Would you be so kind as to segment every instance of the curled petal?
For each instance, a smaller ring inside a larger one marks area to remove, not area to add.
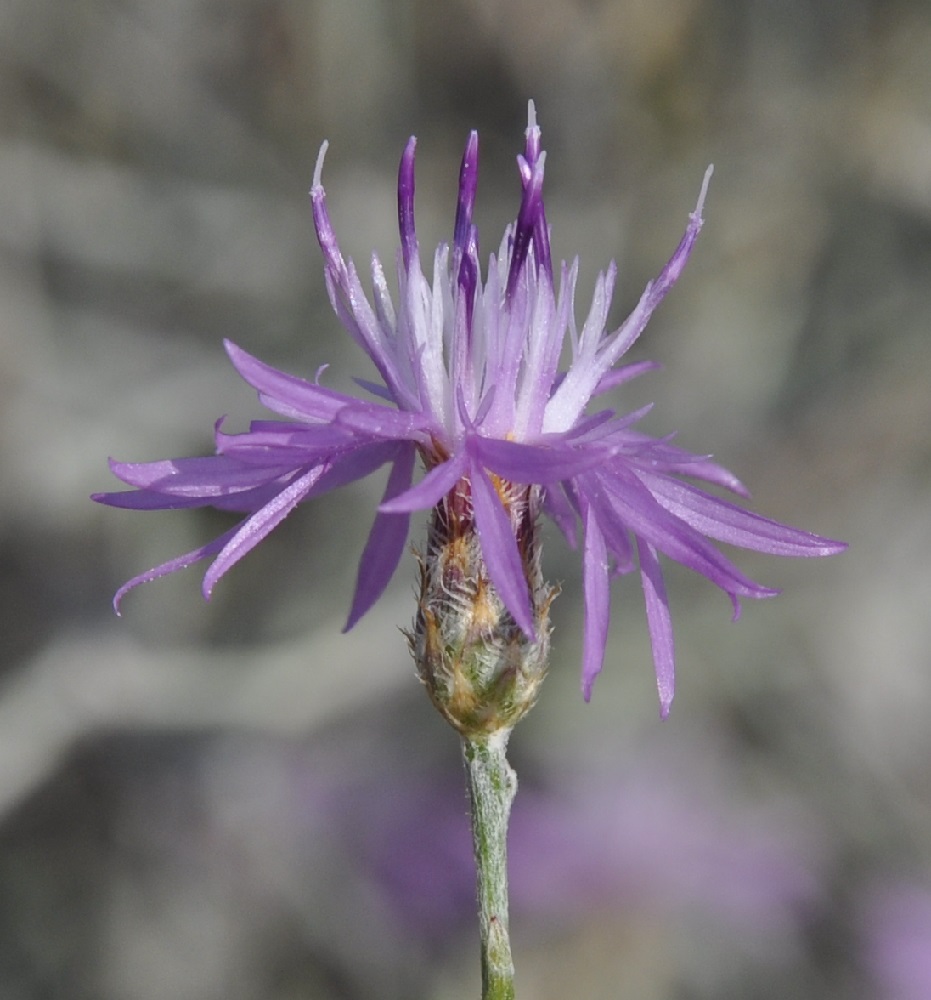
[[[187,567],[198,561],[205,559],[219,552],[223,547],[235,534],[238,528],[234,528],[207,544],[175,558],[129,580],[118,589],[113,600],[113,606],[117,615],[121,615],[121,604],[124,596],[138,585],[149,582]]]

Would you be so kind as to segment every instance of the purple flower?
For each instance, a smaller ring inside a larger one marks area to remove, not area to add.
[[[390,465],[386,489],[362,554],[347,629],[352,627],[383,593],[404,551],[412,511],[436,508],[447,498],[466,496],[489,580],[521,633],[533,640],[540,612],[528,581],[527,546],[511,515],[520,499],[526,525],[539,508],[555,522],[573,547],[581,541],[585,608],[582,690],[587,700],[602,665],[608,632],[610,578],[640,568],[662,711],[666,716],[673,696],[674,650],[668,603],[658,556],[662,554],[706,576],[731,597],[737,618],[740,597],[769,597],[778,592],[753,582],[716,549],[712,540],[783,556],[825,556],[846,546],[755,515],[680,478],[685,476],[747,496],[739,480],[716,463],[634,429],[649,407],[619,416],[611,408],[588,412],[592,401],[656,366],[648,361],[617,367],[685,266],[699,232],[710,169],[677,250],[619,328],[605,329],[617,271],[614,262],[598,277],[590,310],[580,330],[573,309],[579,261],[553,268],[542,193],[545,157],[531,102],[524,155],[518,157],[522,196],[516,221],[507,230],[482,282],[473,212],[477,183],[478,137],[471,133],[463,156],[453,240],[434,252],[432,284],[424,275],[414,221],[414,138],[401,158],[398,187],[399,231],[397,307],[380,261],[373,255],[371,300],[352,261],[343,258],[329,217],[321,177],[326,142],[320,152],[311,193],[315,230],[324,255],[326,283],[332,306],[346,330],[371,358],[380,380],[358,382],[371,398],[357,398],[273,369],[228,341],[225,349],[238,372],[285,421],[255,421],[246,433],[229,435],[216,426],[216,457],[110,464],[115,475],[136,491],[99,494],[93,498],[109,505],[143,510],[210,506],[247,513],[247,518],[216,540],[132,579],[115,596],[116,607],[128,589],[212,556],[202,587],[206,598],[223,575],[301,503]],[[412,483],[418,455],[427,473]],[[558,365],[567,348],[571,359],[566,371]]]

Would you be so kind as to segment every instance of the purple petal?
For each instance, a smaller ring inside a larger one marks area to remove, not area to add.
[[[217,453],[234,458],[238,462],[267,466],[279,462],[293,467],[297,462],[308,464],[325,456],[357,444],[351,430],[328,423],[313,424],[263,420],[251,421],[248,432],[228,434],[222,430],[223,418],[215,426],[215,441]]]
[[[398,189],[398,208],[399,230],[404,265],[406,269],[411,268],[411,262],[417,259],[419,253],[414,218],[415,162],[416,138],[411,136],[406,146],[399,166]]]
[[[360,560],[355,593],[344,631],[349,631],[374,604],[383,593],[394,573],[402,556],[408,535],[410,514],[390,514],[378,511]],[[409,445],[403,447],[393,465],[383,497],[383,503],[401,494],[410,486],[415,460],[415,449]]]
[[[265,466],[244,465],[234,460],[221,456],[202,458],[183,458],[144,463],[124,463],[111,460],[110,467],[114,475],[129,485],[161,495],[188,498],[208,499],[255,488],[290,471],[294,464],[269,463]]]
[[[757,598],[775,596],[779,591],[763,587],[748,578],[689,525],[669,512],[657,502],[643,484],[630,473],[620,474],[614,467],[611,477],[599,477],[605,492],[593,491],[599,502],[599,515],[604,519],[617,518],[622,525],[671,558],[703,575],[733,597],[743,596]]]
[[[675,679],[674,640],[669,605],[662,572],[655,549],[638,537],[637,542],[647,619],[651,641],[662,719],[668,717],[674,695]]]
[[[209,599],[215,585],[224,574],[268,535],[306,496],[322,472],[322,468],[314,468],[297,479],[279,493],[267,504],[244,521],[232,534],[205,575],[202,587],[204,598]]]
[[[510,519],[496,490],[480,467],[475,462],[470,472],[474,515],[484,558],[491,582],[519,627],[530,640],[535,640],[536,634],[528,583]]]
[[[579,496],[579,506],[587,502],[601,512],[599,527],[609,554],[615,563],[614,575],[629,573],[634,567],[632,543],[627,525],[612,513],[610,503],[605,497],[604,492],[599,486],[597,477],[590,476],[585,478],[584,485]]]
[[[634,446],[643,446],[643,453],[649,460],[651,469],[678,473],[702,480],[722,487],[744,498],[749,498],[750,493],[740,480],[731,472],[705,455],[696,455],[669,443],[670,437],[658,440],[632,430],[627,432],[628,439]]]
[[[781,556],[806,557],[825,556],[839,553],[847,548],[846,544],[791,527],[753,513],[682,482],[666,476],[637,472],[661,505],[704,535],[735,546]]]
[[[643,361],[622,366],[622,367],[610,370],[603,375],[597,384],[593,392],[593,396],[605,393],[631,381],[648,371],[657,370],[663,368],[660,363],[652,361]]]
[[[557,484],[543,491],[543,512],[552,519],[564,536],[568,545],[573,549],[577,548],[576,513],[564,494],[562,484]]]
[[[331,221],[328,214],[325,191],[322,184],[322,171],[325,155],[328,148],[328,142],[324,141],[320,148],[315,168],[311,193],[313,218],[315,230],[324,258],[326,270],[334,275],[338,281],[345,281],[346,268]]]
[[[370,436],[394,440],[425,440],[424,430],[429,427],[429,420],[425,414],[404,412],[377,404],[356,401],[340,410],[335,419],[335,424]]]
[[[361,378],[353,378],[353,381],[362,388],[373,395],[388,402],[394,403],[396,402],[390,390],[383,385]]]
[[[606,648],[610,618],[610,595],[607,554],[604,538],[591,504],[583,502],[584,539],[583,556],[583,585],[585,612],[582,672],[582,692],[586,703],[590,700],[595,679],[602,670]]]
[[[340,455],[331,462],[325,470],[325,474],[315,483],[308,494],[308,498],[317,497],[367,476],[398,455],[396,442],[377,441],[360,443],[354,450]]]
[[[396,514],[432,508],[449,492],[464,475],[468,466],[468,457],[463,450],[453,455],[449,460],[434,468],[415,486],[389,501],[381,504],[379,508],[382,512]]]
[[[358,402],[355,398],[323,387],[280,371],[262,362],[227,339],[224,345],[232,363],[242,378],[258,392],[263,403],[273,410],[283,415],[305,421],[310,420],[329,421],[345,405]]]
[[[602,446],[569,446],[556,443],[545,445],[536,445],[472,435],[469,446],[473,454],[485,466],[505,479],[522,484],[538,484],[553,483],[576,476],[580,473],[602,464],[612,456],[612,449]]]
[[[663,299],[669,290],[681,276],[703,224],[702,213],[705,199],[714,167],[709,165],[704,176],[696,208],[690,216],[688,225],[677,249],[651,286],[650,291],[651,309]]]
[[[542,210],[542,192],[545,154],[541,153],[534,162],[525,164],[530,169],[526,174],[522,200],[514,230],[513,243],[506,290],[506,298],[509,303],[512,299],[532,241],[536,232],[538,218]]]
[[[454,244],[463,256],[467,258],[472,230],[472,217],[477,187],[478,159],[478,133],[473,130],[470,134],[463,156],[460,169],[457,208],[454,229]]]
[[[120,607],[123,597],[131,590],[142,583],[146,583],[187,567],[220,551],[223,547],[236,533],[238,527],[226,532],[208,544],[175,558],[131,579],[117,590],[113,600],[113,606],[117,615],[121,615]]]

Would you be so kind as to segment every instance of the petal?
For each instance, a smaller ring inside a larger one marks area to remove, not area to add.
[[[398,187],[398,208],[399,230],[402,251],[405,268],[409,268],[418,255],[418,246],[414,216],[415,166],[416,137],[411,136],[406,146],[399,166]]]
[[[646,372],[663,368],[660,363],[652,361],[643,361],[625,365],[619,368],[610,370],[601,377],[593,392],[593,396],[605,393],[622,385],[638,377]]]
[[[424,432],[429,426],[428,417],[422,413],[403,412],[396,409],[376,404],[360,402],[354,402],[341,410],[335,418],[335,424],[370,436],[393,440],[423,440],[425,436]]]
[[[463,450],[453,455],[450,459],[434,468],[415,486],[389,501],[382,503],[379,508],[383,513],[403,513],[432,508],[450,491],[463,476],[468,466],[468,457]]]
[[[482,464],[505,479],[522,484],[547,484],[574,477],[580,473],[602,464],[612,456],[612,449],[604,446],[566,445],[559,443],[543,445],[534,445],[473,435],[469,442],[470,451]]]
[[[281,421],[252,421],[248,432],[235,434],[228,434],[221,430],[219,421],[215,431],[216,453],[246,464],[271,466],[277,463],[291,467],[301,464],[311,464],[356,443],[350,429],[329,424],[286,423]]]
[[[565,496],[562,484],[558,484],[543,490],[543,511],[557,526],[565,538],[570,548],[575,549],[578,543],[576,529],[576,515],[575,511]]]
[[[402,556],[408,535],[410,517],[409,513],[392,514],[378,511],[360,560],[354,597],[344,631],[349,631],[364,614],[369,610],[383,593],[394,573]],[[383,497],[383,503],[403,493],[410,486],[415,460],[415,449],[411,446],[404,446],[394,462]]]
[[[606,648],[610,618],[610,594],[607,555],[605,542],[592,505],[583,501],[583,513],[585,537],[583,555],[583,586],[585,611],[582,674],[582,693],[586,702],[590,700],[595,679],[602,670]]]
[[[283,372],[262,362],[227,339],[223,344],[232,363],[242,378],[258,392],[262,403],[274,411],[295,419],[329,421],[345,405],[358,402],[353,397],[331,390]]]
[[[475,520],[485,562],[491,581],[508,610],[529,640],[535,640],[536,634],[527,578],[510,519],[497,492],[488,478],[477,464],[473,464],[470,477]]]
[[[156,579],[187,567],[220,551],[223,547],[235,534],[238,528],[233,528],[206,545],[177,557],[129,580],[118,589],[113,600],[113,606],[117,616],[121,614],[120,606],[123,598],[127,592],[139,585]]]
[[[760,586],[746,576],[688,524],[663,508],[645,486],[631,472],[621,473],[614,468],[610,474],[597,477],[604,488],[599,514],[602,518],[613,516],[622,525],[674,560],[703,575],[733,597],[743,596],[757,598],[775,596],[779,591]]]
[[[290,484],[268,503],[240,524],[223,547],[205,575],[202,590],[205,598],[209,599],[214,586],[225,573],[268,535],[306,496],[323,471],[320,466],[307,472]]]
[[[847,548],[846,544],[791,527],[753,513],[671,477],[637,472],[661,505],[704,535],[735,546],[781,556],[812,557],[836,554]]]
[[[474,130],[470,132],[462,159],[460,169],[457,206],[454,229],[454,244],[463,256],[467,255],[472,228],[472,219],[477,187],[478,161],[478,133]]]
[[[712,461],[708,455],[697,455],[669,443],[674,434],[662,439],[656,439],[636,431],[627,431],[627,437],[632,446],[637,449],[641,457],[648,461],[650,470],[673,472],[702,480],[722,487],[745,498],[750,496],[749,491],[733,473],[717,463]]]
[[[294,464],[269,464],[265,466],[245,465],[224,456],[170,459],[145,463],[123,463],[110,460],[110,468],[117,477],[127,484],[150,492],[172,497],[206,499],[225,496],[262,485],[290,471]]]
[[[651,641],[662,719],[668,716],[674,695],[675,674],[673,630],[664,580],[655,549],[638,537],[637,542],[647,619]]]
[[[313,486],[308,494],[308,498],[317,497],[367,476],[395,457],[397,453],[397,445],[393,442],[363,442],[352,451],[340,455],[327,466],[324,473]]]

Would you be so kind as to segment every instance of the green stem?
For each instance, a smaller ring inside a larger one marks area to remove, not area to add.
[[[505,753],[510,730],[502,730],[481,738],[463,737],[463,747],[468,777],[471,806],[474,851],[477,871],[482,967],[482,1000],[514,1000],[514,972],[508,930],[508,899],[506,837],[511,806],[517,787],[516,775],[506,760]]]

